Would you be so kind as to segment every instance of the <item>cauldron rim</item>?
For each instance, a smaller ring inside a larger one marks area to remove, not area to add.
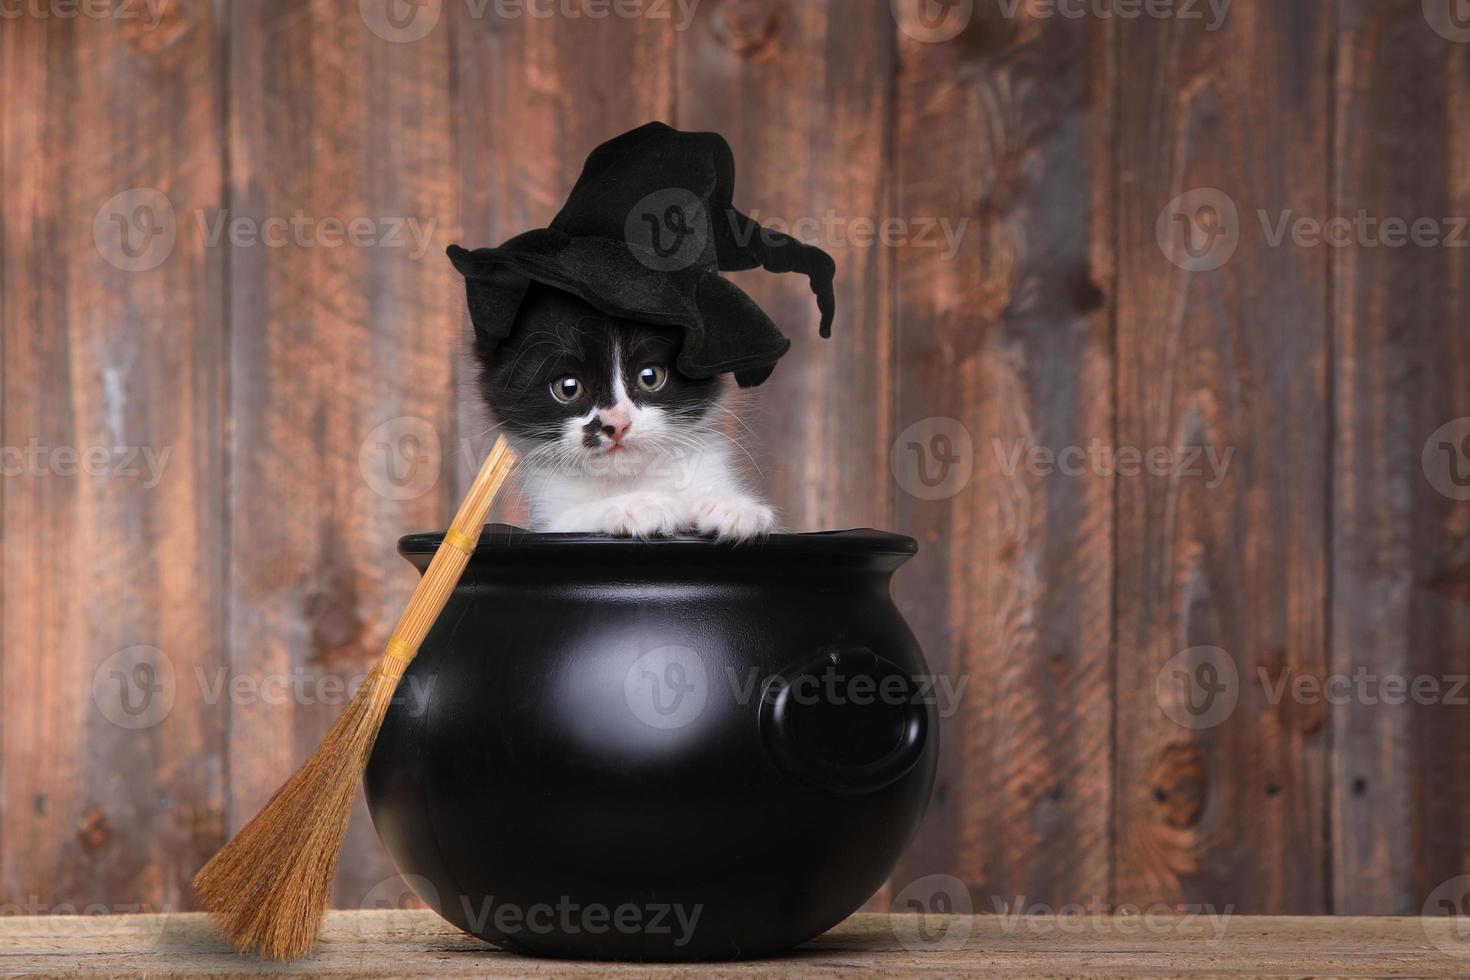
[[[645,560],[725,554],[727,560],[738,556],[751,559],[780,558],[783,562],[804,557],[892,557],[904,561],[918,553],[917,541],[909,536],[867,528],[791,533],[775,533],[756,540],[735,543],[719,542],[707,537],[685,535],[649,540],[634,539],[603,534],[534,532],[512,525],[498,523],[486,525],[471,564],[480,564],[502,558],[525,557],[574,552],[583,558],[613,559],[634,557]],[[399,538],[398,553],[409,560],[433,555],[445,535],[441,530],[410,533]]]

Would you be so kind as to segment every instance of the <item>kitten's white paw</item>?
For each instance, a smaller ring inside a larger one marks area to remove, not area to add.
[[[718,496],[705,499],[697,503],[694,509],[695,529],[704,534],[712,534],[720,540],[745,540],[769,533],[774,526],[775,518],[772,508],[751,498],[738,496]]]
[[[637,493],[614,498],[605,503],[592,530],[620,536],[645,538],[671,535],[677,528],[679,521],[672,496],[654,493]]]

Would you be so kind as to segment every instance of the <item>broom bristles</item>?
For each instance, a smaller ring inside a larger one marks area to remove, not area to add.
[[[241,952],[253,951],[278,959],[293,959],[309,953],[324,916],[332,880],[360,780],[399,680],[384,667],[391,661],[386,658],[371,671],[312,756],[282,785],[257,815],[201,869],[193,882],[202,903],[221,930]]]
[[[382,655],[315,752],[244,828],[201,869],[193,882],[202,904],[240,952],[254,951],[280,959],[293,959],[309,952],[323,919],[334,873],[359,784],[397,684],[457,584],[476,543],[494,497],[513,466],[516,456],[503,437],[498,438],[470,487],[450,527],[419,582]]]

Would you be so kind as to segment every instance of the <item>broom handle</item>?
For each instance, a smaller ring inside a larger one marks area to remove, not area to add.
[[[451,595],[475,549],[492,502],[515,462],[516,455],[501,436],[494,445],[471,485],[455,517],[399,620],[387,645],[382,663],[385,669],[398,677],[417,653],[420,645]]]

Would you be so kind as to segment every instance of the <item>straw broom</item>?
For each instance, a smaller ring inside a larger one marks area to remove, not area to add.
[[[193,883],[204,907],[238,949],[285,960],[309,953],[322,922],[341,846],[361,778],[400,677],[451,594],[475,548],[492,501],[513,466],[515,455],[502,438],[495,443],[377,662],[315,752],[254,817],[198,874]]]

